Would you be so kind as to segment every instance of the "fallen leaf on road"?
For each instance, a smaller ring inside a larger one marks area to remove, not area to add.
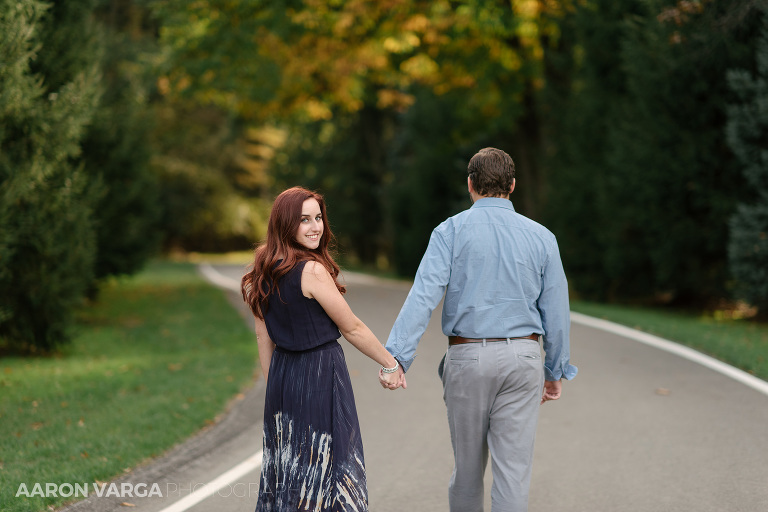
[[[121,506],[130,507],[134,507],[137,505],[130,503],[126,502],[122,502],[121,505]]]
[[[663,388],[657,388],[655,391],[656,394],[662,396],[667,396],[671,394],[671,392],[669,389]]]

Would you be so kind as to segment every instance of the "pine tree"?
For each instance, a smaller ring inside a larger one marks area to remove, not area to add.
[[[618,106],[626,95],[626,77],[621,54],[617,49],[626,36],[627,19],[638,14],[640,8],[638,0],[595,0],[577,6],[561,22],[562,33],[556,47],[550,47],[547,52],[547,86],[541,98],[542,110],[545,114],[547,138],[552,141],[546,157],[548,184],[545,224],[557,235],[563,261],[573,288],[583,297],[601,300],[616,298],[618,292],[612,287],[613,275],[606,260],[610,246],[615,243],[608,230],[613,214],[609,186],[611,178],[609,137],[619,119]]]
[[[104,48],[101,62],[103,94],[93,121],[82,141],[82,160],[90,181],[97,184],[100,191],[94,205],[97,250],[94,273],[96,280],[107,276],[135,273],[159,248],[162,231],[158,228],[161,211],[158,181],[150,165],[151,147],[148,135],[152,126],[147,99],[149,95],[145,69],[139,65],[141,52],[156,51],[152,35],[146,35],[138,24],[149,15],[146,10],[130,1],[110,0],[99,13],[102,24],[98,41],[92,42]],[[70,12],[69,16],[79,16],[78,12]]]
[[[45,76],[32,70],[40,48],[42,19],[46,14],[46,4],[32,0],[24,2],[0,0],[0,349],[20,351],[50,350],[66,340],[73,312],[91,279],[94,254],[93,220],[88,182],[81,166],[73,162],[80,153],[79,142],[99,100],[94,67],[87,65],[75,66],[49,86]]]
[[[565,67],[565,101],[557,106],[563,120],[554,123],[557,152],[551,176],[552,193],[548,205],[555,218],[551,225],[560,239],[565,264],[575,288],[589,298],[622,300],[675,301],[679,304],[703,304],[723,296],[727,275],[727,223],[746,187],[722,136],[729,92],[725,77],[728,68],[748,64],[756,26],[748,5],[735,7],[721,3],[656,0],[610,2],[598,0],[578,7],[564,35],[572,38],[572,68]]]
[[[746,196],[748,200],[740,204],[736,212],[730,219],[728,253],[731,273],[735,280],[735,292],[742,298],[759,307],[762,315],[768,314],[768,19],[764,14],[762,30],[757,49],[756,69],[754,73],[747,70],[735,70],[728,73],[728,82],[737,99],[728,109],[727,142],[737,158],[749,187],[752,192]]]

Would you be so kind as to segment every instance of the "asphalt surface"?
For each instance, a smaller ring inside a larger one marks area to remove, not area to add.
[[[576,380],[565,382],[562,399],[542,406],[536,445],[530,504],[530,511],[689,512],[768,512],[768,396],[720,374],[683,358],[601,330],[574,324],[572,328],[572,362],[580,368]],[[447,483],[454,466],[437,366],[446,348],[438,308],[420,345],[417,358],[407,375],[408,390],[386,391],[378,385],[376,364],[342,341],[353,384],[363,436],[371,511],[437,512],[447,511]],[[163,497],[134,498],[93,496],[64,510],[68,512],[135,510],[151,512],[253,511],[257,500],[259,468],[255,467],[190,508],[178,502],[261,450],[264,384],[262,379],[242,396],[235,399],[219,422],[157,460],[124,476],[116,483],[157,483]],[[385,283],[349,274],[347,299],[353,310],[383,342],[409,290],[407,283]],[[217,271],[239,281],[242,266],[216,266]],[[237,294],[228,291],[228,297],[252,326],[252,320]],[[490,511],[490,469],[486,475],[486,511]]]

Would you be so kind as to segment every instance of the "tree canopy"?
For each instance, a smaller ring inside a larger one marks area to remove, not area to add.
[[[136,271],[155,251],[219,251],[251,247],[262,238],[272,198],[284,188],[300,184],[325,194],[343,263],[368,265],[410,276],[416,269],[432,229],[445,218],[469,206],[465,165],[481,147],[494,146],[510,152],[517,166],[516,210],[550,227],[558,237],[573,295],[589,299],[706,306],[727,298],[743,298],[765,309],[765,169],[761,113],[765,98],[762,38],[765,10],[764,0],[730,3],[711,0],[239,0],[90,0],[83,2],[0,1],[0,348],[33,344],[49,349],[65,338],[72,310],[84,295],[95,296],[100,279]]]

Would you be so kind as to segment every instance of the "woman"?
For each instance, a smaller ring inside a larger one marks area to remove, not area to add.
[[[322,195],[295,186],[276,197],[269,220],[266,243],[257,248],[253,265],[242,279],[242,295],[255,315],[260,364],[267,383],[264,418],[264,450],[257,512],[295,510],[367,511],[367,489],[361,436],[351,384],[342,349],[337,340],[342,335],[361,352],[382,365],[379,378],[392,389],[406,382],[397,362],[384,348],[366,325],[354,315],[342,295],[346,290],[337,280],[339,268],[327,250],[332,234],[326,222],[326,210]]]

